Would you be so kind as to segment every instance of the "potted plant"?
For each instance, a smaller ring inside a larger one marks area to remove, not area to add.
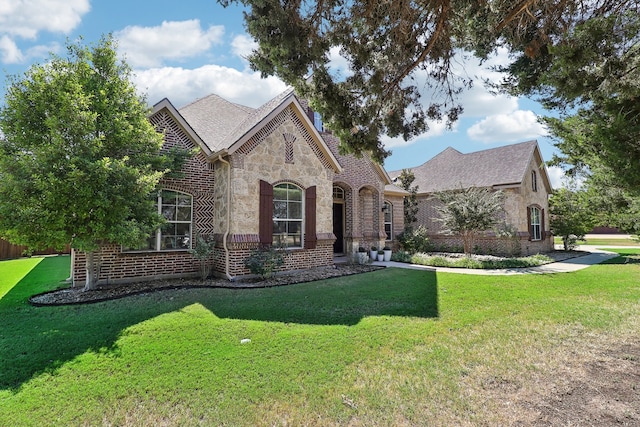
[[[377,260],[379,261],[383,261],[384,259],[384,252],[383,250],[379,250],[377,253]]]
[[[392,253],[392,251],[390,247],[386,246],[383,249],[384,257],[384,261],[386,262],[390,261]]]
[[[378,258],[377,257],[378,250],[376,246],[371,246],[370,253],[370,257],[372,261],[374,261]]]

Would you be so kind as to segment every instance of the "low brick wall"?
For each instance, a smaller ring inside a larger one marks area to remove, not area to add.
[[[519,237],[517,241],[493,236],[485,236],[479,237],[474,240],[474,252],[478,253],[505,256],[528,256],[536,254],[549,252],[553,250],[553,237],[548,237],[540,241],[529,241],[528,234]],[[463,242],[461,237],[441,235],[429,235],[430,244],[437,250],[442,249],[461,251],[463,247]]]
[[[149,252],[122,252],[118,244],[103,245],[96,255],[95,262],[99,269],[99,284],[108,284],[127,283],[150,280],[199,276],[199,263],[188,251]],[[295,249],[286,251],[285,263],[279,271],[292,271],[333,265],[333,239],[318,239],[315,249]],[[232,277],[248,276],[252,273],[245,267],[244,262],[254,248],[258,247],[258,243],[252,242],[232,243],[229,248],[229,272]],[[79,286],[85,283],[86,278],[85,265],[86,260],[85,253],[75,251],[73,274],[74,285]],[[210,261],[213,268],[211,273],[220,276],[225,276],[225,252],[220,242],[216,247]]]

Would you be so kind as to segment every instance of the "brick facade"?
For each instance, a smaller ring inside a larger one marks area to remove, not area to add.
[[[338,148],[339,140],[330,133],[324,132],[322,136],[343,168],[342,172],[335,175],[333,184],[345,190],[345,253],[352,254],[361,246],[368,250],[372,245],[381,248],[390,243],[385,243],[384,218],[382,208],[385,200],[393,204],[393,232],[395,236],[402,231],[404,224],[402,196],[392,195],[394,196],[385,195],[385,186],[387,179],[384,170],[365,155],[358,157],[350,155],[341,155]]]
[[[207,158],[202,149],[186,162],[182,170],[183,178],[164,178],[160,185],[162,189],[179,191],[193,196],[192,242],[199,235],[215,241],[215,250],[210,260],[214,274],[234,278],[251,274],[244,264],[251,251],[259,246],[257,209],[259,195],[257,191],[259,181],[264,180],[272,184],[287,182],[297,185],[304,191],[312,186],[316,188],[316,243],[313,249],[294,248],[286,251],[284,270],[296,270],[333,265],[332,201],[334,173],[331,159],[326,156],[304,123],[304,115],[291,106],[275,117],[259,132],[225,161]],[[198,261],[186,250],[133,252],[123,251],[119,245],[106,244],[95,254],[100,283],[123,283],[135,281],[182,277],[196,277],[199,273]],[[165,135],[164,150],[177,146],[191,150],[197,147],[193,139],[167,109],[162,109],[149,118],[156,128]],[[85,281],[85,254],[75,251],[73,266],[73,282],[79,284]],[[228,191],[231,191],[231,205],[227,204]],[[349,189],[349,201],[354,200]]]
[[[505,195],[503,222],[514,226],[518,231],[518,236],[513,239],[496,237],[494,232],[490,230],[486,232],[484,236],[478,238],[474,244],[479,252],[500,255],[512,255],[516,254],[527,256],[532,254],[549,252],[553,250],[553,237],[549,231],[548,198],[548,193],[540,181],[537,186],[535,191],[533,190],[532,171],[536,172],[537,179],[541,181],[541,170],[538,166],[539,162],[534,158],[530,163],[521,184],[502,189]],[[457,237],[442,234],[442,225],[437,219],[439,215],[435,207],[441,203],[431,195],[422,193],[418,195],[418,205],[417,224],[426,226],[431,243],[437,249],[457,250],[463,247],[462,240]],[[542,209],[544,219],[542,240],[537,241],[531,240],[528,221],[527,208],[532,206]]]

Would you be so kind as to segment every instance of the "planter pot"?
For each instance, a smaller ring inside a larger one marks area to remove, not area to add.
[[[369,254],[372,261],[375,261],[377,258],[377,251],[373,250],[370,250]]]
[[[379,261],[383,261],[384,259],[384,254],[378,254],[377,256],[377,260]]]
[[[390,261],[392,253],[392,250],[384,250],[384,261],[386,262]]]
[[[365,252],[358,252],[357,254],[356,252],[356,257],[358,264],[365,264],[369,261],[369,257],[367,253]]]

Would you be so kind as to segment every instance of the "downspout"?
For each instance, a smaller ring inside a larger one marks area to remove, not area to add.
[[[231,165],[229,161],[223,159],[222,155],[218,155],[218,160],[223,163],[227,165],[227,185],[226,192],[227,200],[226,205],[227,209],[226,220],[226,229],[223,236],[223,247],[225,254],[225,275],[228,280],[232,281],[236,278],[230,275],[229,271],[230,269],[230,252],[227,243],[228,236],[230,231],[231,201]]]

